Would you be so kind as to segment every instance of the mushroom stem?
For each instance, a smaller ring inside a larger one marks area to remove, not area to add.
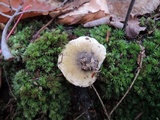
[[[77,117],[73,120],[78,120],[79,118],[83,118],[85,120],[91,120],[91,116],[89,110],[90,109],[92,105],[92,101],[87,91],[87,88],[84,88],[76,86],[74,88],[75,95],[73,96],[75,97],[74,101],[77,106],[78,109],[81,108],[83,109],[80,109],[81,114]]]

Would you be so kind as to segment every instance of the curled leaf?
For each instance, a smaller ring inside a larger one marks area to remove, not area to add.
[[[110,14],[114,14],[118,18],[122,20],[124,20],[127,13],[128,8],[131,1],[132,0],[107,0],[107,4]],[[134,15],[142,15],[148,13],[150,13],[155,10],[158,6],[159,4],[160,6],[160,0],[136,0],[131,13]]]
[[[89,21],[90,21],[104,17],[108,14],[109,14],[109,11],[107,5],[106,0],[100,0],[102,1],[96,0],[90,0],[90,1],[84,4],[78,8],[73,11],[70,12],[59,17],[59,23],[65,24],[69,24],[67,19],[73,18],[72,19],[71,23],[69,23],[70,24],[85,23]]]
[[[130,21],[129,19],[128,24],[125,31],[127,36],[130,38],[134,38],[138,36],[136,35],[138,35],[140,31],[143,31],[147,28],[145,27],[140,27],[139,24],[141,22],[139,22],[137,17],[133,16],[131,16]]]

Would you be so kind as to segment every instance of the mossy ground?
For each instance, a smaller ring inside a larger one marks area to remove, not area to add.
[[[1,66],[3,69],[3,84],[7,86],[6,79],[9,81],[12,92],[16,98],[16,101],[12,95],[11,95],[8,101],[13,100],[8,104],[0,100],[0,105],[3,109],[0,112],[7,113],[2,119],[6,118],[10,119],[13,118],[17,120],[27,119],[28,120],[38,119],[47,120],[51,119],[52,120],[73,119],[80,114],[74,111],[73,107],[75,104],[73,101],[73,94],[74,87],[66,81],[57,66],[57,59],[59,54],[64,46],[69,40],[77,37],[86,35],[92,37],[93,37],[106,47],[107,51],[106,58],[102,66],[97,80],[94,84],[98,91],[107,109],[110,111],[125,93],[132,81],[135,75],[136,70],[138,66],[137,61],[140,48],[138,41],[145,47],[145,53],[146,55],[144,59],[141,71],[133,87],[127,96],[121,104],[116,110],[112,116],[112,119],[132,120],[139,115],[142,120],[147,120],[160,119],[159,111],[160,109],[160,102],[159,104],[160,96],[159,94],[160,86],[160,22],[154,21],[147,18],[142,18],[141,23],[143,26],[147,22],[147,30],[139,35],[136,39],[126,39],[125,35],[123,30],[117,29],[104,25],[92,28],[84,28],[80,26],[74,26],[70,28],[60,25],[51,25],[40,33],[40,36],[34,42],[30,42],[33,36],[33,35],[46,23],[35,19],[25,25],[23,21],[18,25],[16,33],[10,37],[8,44],[10,45],[11,51],[15,57],[14,61],[10,62],[1,61]],[[93,89],[87,88],[90,98],[93,102],[92,107],[94,118],[101,120],[105,119],[102,107]],[[108,41],[106,41],[106,35],[107,31],[111,33]]]

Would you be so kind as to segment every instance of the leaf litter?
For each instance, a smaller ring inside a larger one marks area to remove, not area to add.
[[[14,10],[14,9],[18,7],[18,5],[22,4],[23,8],[28,5],[32,6],[25,12],[22,18],[22,19],[35,16],[44,15],[49,15],[53,18],[59,17],[58,18],[58,23],[61,24],[71,25],[76,24],[81,24],[85,27],[91,27],[103,24],[107,24],[113,26],[117,28],[122,28],[129,5],[131,1],[132,0],[100,0],[102,1],[96,0],[77,0],[71,1],[65,0],[64,2],[60,0],[47,0],[49,1],[41,0],[10,0],[8,1],[4,0],[0,0],[0,13],[2,13],[8,15],[12,15]],[[132,38],[138,35],[140,31],[146,30],[145,29],[145,28],[139,26],[139,20],[136,16],[142,15],[153,12],[160,4],[160,0],[142,0],[140,1],[135,1],[135,3],[132,10],[128,24],[126,28],[126,33],[128,37]],[[7,18],[1,14],[0,15],[0,23],[4,23],[8,21],[8,18]],[[8,7],[4,5],[4,4],[8,5]]]

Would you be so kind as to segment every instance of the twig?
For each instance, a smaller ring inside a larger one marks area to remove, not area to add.
[[[57,7],[53,8],[49,10],[32,10],[24,11],[16,13],[16,16],[26,13],[33,12],[45,12],[52,11],[64,5],[68,0],[64,0],[64,2],[60,5]],[[2,2],[0,2],[0,5],[2,5],[8,8],[10,8],[15,11],[17,11],[17,9],[12,7],[9,2],[9,5],[6,4]],[[11,16],[5,14],[1,12],[0,11],[0,15],[1,15],[5,17],[10,18]]]
[[[22,8],[21,4],[16,11],[11,17],[5,26],[5,27],[2,33],[1,46],[2,51],[2,55],[3,55],[5,60],[9,60],[13,58],[13,57],[8,47],[6,40],[8,28],[14,19],[17,15],[17,14]]]
[[[62,4],[61,3],[60,7],[65,4],[68,0],[64,0]]]
[[[106,116],[107,116],[108,120],[110,120],[110,117],[106,108],[105,107],[105,106],[99,94],[94,86],[95,85],[91,85],[91,86],[94,90],[102,106]]]
[[[10,5],[8,5],[2,2],[0,2],[0,5],[2,5],[8,8],[10,8]],[[12,10],[17,11],[15,10],[17,9],[12,7]]]
[[[0,12],[0,14],[8,18],[10,18],[5,27],[2,34],[1,45],[2,55],[3,55],[5,60],[11,60],[13,57],[10,51],[6,42],[6,39],[8,28],[15,17],[19,15],[20,13],[21,15],[26,12],[32,12],[30,11],[25,11],[19,12],[22,8],[21,4],[16,10],[13,8],[11,9],[15,10],[15,12],[12,16],[6,15],[5,14]],[[62,4],[55,8],[51,9],[52,10],[57,9],[57,8],[62,6],[68,1],[66,0],[62,3]],[[6,7],[10,8],[10,6],[4,3],[0,2],[0,4],[5,6]],[[43,12],[43,10],[41,11],[39,12]],[[45,12],[47,11],[44,11],[44,13]]]
[[[8,39],[17,25],[22,17],[24,15],[22,14],[21,14],[16,21],[16,22],[7,36],[6,40],[7,39],[8,41]],[[30,7],[33,5],[29,5],[27,6],[22,10],[25,11]]]
[[[33,41],[38,38],[38,36],[42,30],[43,30],[50,24],[51,24],[54,19],[53,17],[50,21],[39,30],[37,30],[39,31],[35,33],[37,34],[33,35],[33,37],[31,41],[31,42],[35,42]]]
[[[125,30],[128,22],[129,17],[135,2],[135,0],[131,0],[128,10],[126,16],[124,23],[123,29]]]
[[[133,86],[135,82],[136,81],[142,67],[142,63],[145,56],[145,51],[144,47],[140,45],[140,42],[139,45],[141,49],[140,54],[139,52],[140,58],[140,60],[139,65],[137,69],[137,71],[133,80],[131,84],[126,92],[120,100],[116,105],[111,111],[109,114],[109,116],[111,116],[113,112],[114,112],[124,99],[127,95]]]
[[[11,18],[11,16],[3,13],[1,11],[0,14],[1,15],[7,18]]]
[[[64,0],[64,2],[60,5],[57,7],[53,8],[49,10],[32,10],[24,11],[16,13],[16,16],[26,13],[33,12],[44,12],[53,11],[53,10],[58,8],[64,5],[68,0]],[[18,9],[14,8],[10,5],[8,5],[2,2],[0,2],[0,5],[2,5],[8,8],[10,8],[15,11]],[[9,18],[12,17],[8,15],[1,12],[0,11],[0,15],[4,16],[5,17]]]
[[[11,89],[11,87],[8,80],[7,73],[4,66],[3,65],[3,69],[6,80],[7,84],[9,88],[10,93],[15,100],[17,100],[17,99],[13,93]]]
[[[9,8],[10,6],[11,12],[13,10],[11,4],[10,0],[8,0]]]
[[[85,114],[90,108],[90,107],[89,105],[88,109],[87,109],[77,117],[73,120],[77,120]]]
[[[140,118],[144,113],[143,111],[139,113],[134,119],[135,120],[139,120]]]
[[[6,104],[2,110],[4,111],[7,110],[9,114],[3,119],[5,120],[9,120],[9,118],[12,118],[12,120],[15,118],[15,114],[17,114],[15,110],[14,103],[15,102],[14,98],[10,98],[12,99],[9,99],[8,103]]]

